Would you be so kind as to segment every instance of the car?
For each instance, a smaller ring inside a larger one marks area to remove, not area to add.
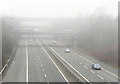
[[[101,66],[98,64],[92,64],[92,69],[97,70],[101,70]]]
[[[69,53],[70,51],[69,47],[68,49],[67,47],[65,50],[66,53]]]

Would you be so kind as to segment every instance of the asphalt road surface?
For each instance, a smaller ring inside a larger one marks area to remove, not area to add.
[[[30,39],[23,39],[25,40],[21,40],[20,45],[17,51],[16,55],[7,72],[3,78],[3,82],[65,82],[67,81],[64,76],[60,71],[59,69],[53,62],[50,58],[47,53],[41,45],[43,45],[38,41],[40,40],[31,39],[33,41],[29,41]]]
[[[54,39],[50,40],[46,39],[40,39],[40,36],[33,35],[29,36],[25,35],[27,36],[22,36],[27,39],[21,39],[16,55],[11,64],[7,72],[3,78],[3,82],[66,82],[68,81],[60,70],[58,66],[54,63],[47,52],[42,45],[43,45],[44,42],[51,51],[52,52],[56,54],[66,62],[69,64],[77,71],[86,79],[90,82],[106,82],[109,84],[111,83],[109,82],[118,82],[118,71],[112,67],[97,60],[89,56],[83,54],[72,49],[69,49],[72,51],[69,53],[65,53],[65,48],[66,50],[65,44],[59,43],[58,41],[55,45],[54,43]],[[95,70],[91,69],[91,65],[94,63],[98,63],[102,66],[102,70]]]
[[[58,42],[55,44],[54,45],[54,40],[47,40],[45,39],[43,40],[46,45],[48,45],[49,48],[60,57],[62,58],[68,63],[72,66],[79,72],[88,80],[91,82],[109,82],[107,83],[114,82],[118,82],[118,70],[113,68],[113,67],[110,66],[97,60],[96,59],[89,56],[85,55],[82,53],[76,51],[72,49],[69,49],[72,51],[69,53],[65,53],[65,49],[68,48],[64,45],[66,44],[62,44]],[[94,63],[99,63],[101,65],[102,69],[103,70],[93,70],[91,67],[91,65]],[[59,46],[63,46],[62,47],[58,47],[58,44]],[[53,45],[53,46],[51,45],[52,43]],[[56,44],[57,46],[55,46]]]

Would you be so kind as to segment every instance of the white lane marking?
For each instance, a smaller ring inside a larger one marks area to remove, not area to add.
[[[39,59],[40,61],[40,58]]]
[[[43,70],[44,72],[44,69]]]
[[[92,73],[96,73],[94,71],[90,70]]]
[[[45,74],[44,76],[46,77],[48,75]]]
[[[38,55],[37,57],[39,57]]]
[[[84,66],[84,68],[88,69],[88,67]]]
[[[46,53],[53,63],[58,70],[61,74],[65,80],[67,83],[68,81],[64,75],[55,63],[48,53],[47,53],[43,47],[42,48],[45,53]]]
[[[15,47],[12,53],[12,55],[13,55],[16,49]],[[11,57],[10,58],[11,60]]]
[[[8,64],[5,65],[8,67]]]
[[[7,67],[9,62],[10,62],[11,58],[12,57],[10,57],[7,62],[4,66],[0,72],[0,74],[1,76],[3,72],[6,67]],[[16,49],[15,47],[11,55],[13,55]],[[15,58],[14,57],[14,59],[15,59]]]
[[[49,84],[49,81],[47,81],[47,84]]]
[[[72,68],[81,76],[88,82],[91,82],[85,77],[78,71],[72,66],[64,59],[55,51],[50,47],[51,50],[53,51],[62,59]],[[82,82],[83,82],[83,81],[82,80]]]
[[[41,66],[43,66],[42,64]]]
[[[107,72],[117,78],[120,79],[120,78],[111,72],[103,68],[101,69]]]
[[[5,65],[2,70],[1,69],[0,75],[2,75],[2,73],[7,66],[7,64],[5,64]]]
[[[105,81],[110,84],[112,84],[108,81]]]
[[[82,64],[81,62],[80,64]]]
[[[8,64],[11,59],[11,57],[10,57],[7,62]]]
[[[87,61],[92,64],[95,63],[83,57],[76,53],[72,51],[72,53],[73,53],[79,56],[83,59]],[[118,76],[107,70],[103,68],[102,67],[103,70],[112,75],[115,77],[120,79]]]
[[[28,53],[27,44],[26,47],[26,81],[28,84]],[[26,42],[27,42],[27,41],[26,40]]]
[[[81,58],[93,64],[93,62],[88,60],[88,59],[85,58],[76,53],[72,51],[70,51],[76,55],[80,56]]]
[[[104,79],[102,76],[98,75],[97,75],[99,78]]]

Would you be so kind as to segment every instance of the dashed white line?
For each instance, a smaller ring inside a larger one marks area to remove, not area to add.
[[[43,66],[42,64],[41,66]]]
[[[98,75],[97,75],[99,78],[104,79],[102,76]]]
[[[80,64],[82,64],[81,62]]]
[[[84,68],[88,69],[88,67],[84,66]]]
[[[43,70],[44,72],[44,69]]]
[[[53,63],[58,70],[66,81],[67,83],[68,81],[64,75],[60,70],[53,60],[52,58],[51,60],[51,58],[47,52],[46,52],[44,48],[42,48],[45,53],[46,53]]]
[[[90,70],[92,73],[96,73],[94,71]]]
[[[39,59],[40,61],[40,58]]]
[[[53,53],[55,53],[62,59],[72,68],[80,75],[88,82],[91,82],[78,71],[72,66],[64,59],[54,50],[50,47],[51,50],[55,52]],[[83,82],[82,79],[81,81]]]
[[[76,53],[72,51],[73,54],[77,55],[83,59],[87,61],[92,64],[95,63],[87,59]],[[120,79],[118,76],[107,70],[103,68],[102,67],[103,70],[117,78]]]

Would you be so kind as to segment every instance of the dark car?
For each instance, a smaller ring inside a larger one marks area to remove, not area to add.
[[[101,66],[98,64],[93,64],[92,67],[92,69],[97,70],[101,70]]]

